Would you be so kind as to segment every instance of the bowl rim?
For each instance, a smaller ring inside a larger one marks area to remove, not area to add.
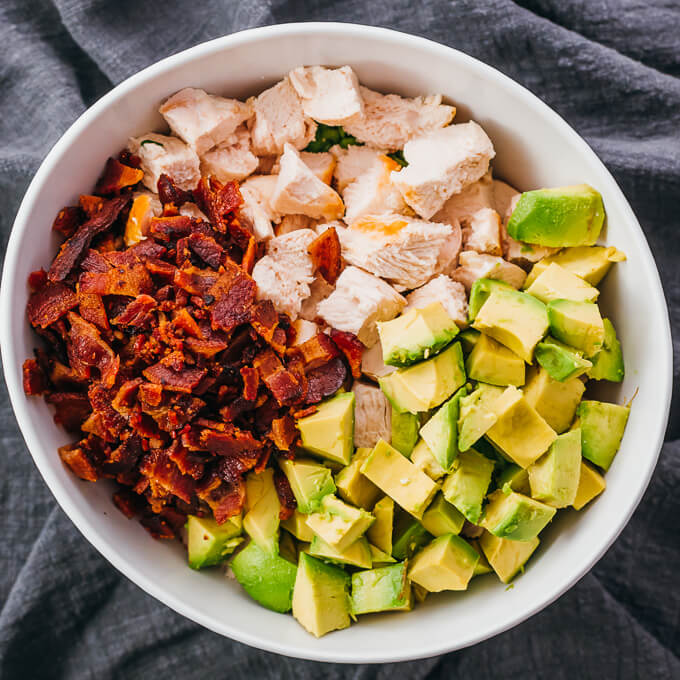
[[[386,663],[426,658],[464,648],[495,636],[521,623],[546,607],[567,591],[588,572],[616,540],[640,502],[655,469],[664,440],[665,428],[661,428],[652,444],[655,454],[645,474],[639,477],[635,496],[627,510],[612,523],[604,541],[588,560],[566,581],[547,591],[536,604],[520,613],[512,621],[499,624],[481,633],[464,634],[450,644],[424,644],[418,653],[394,651],[370,654],[314,652],[310,649],[244,633],[228,621],[219,621],[199,611],[142,574],[110,545],[91,524],[88,517],[72,504],[69,495],[49,469],[33,451],[41,448],[34,434],[34,426],[23,404],[24,392],[14,366],[8,363],[13,357],[10,327],[13,308],[11,296],[8,292],[15,280],[19,248],[31,208],[39,199],[40,189],[58,161],[70,148],[82,129],[111,103],[125,96],[128,90],[194,59],[254,41],[289,35],[303,36],[323,32],[334,37],[356,37],[410,45],[430,54],[434,59],[453,56],[471,70],[499,81],[564,132],[582,155],[586,156],[600,169],[638,236],[642,259],[659,291],[654,303],[661,307],[659,317],[662,321],[665,369],[660,378],[659,395],[666,426],[671,404],[673,352],[668,308],[656,263],[640,225],[623,193],[607,168],[583,138],[556,112],[529,90],[495,68],[459,50],[429,39],[386,28],[339,22],[301,22],[266,26],[243,30],[196,45],[154,63],[119,83],[80,115],[59,139],[42,162],[29,185],[16,215],[7,245],[0,288],[0,345],[4,374],[12,407],[25,443],[41,475],[60,506],[82,534],[116,569],[147,593],[175,611],[210,630],[253,647],[287,656],[325,662],[348,663]]]

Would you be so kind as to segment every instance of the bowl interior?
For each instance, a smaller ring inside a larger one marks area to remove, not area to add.
[[[569,127],[534,96],[494,70],[461,53],[431,42],[380,29],[342,25],[306,24],[257,29],[207,43],[154,66],[122,84],[93,107],[62,138],[39,171],[21,207],[8,248],[2,288],[2,350],[5,373],[14,409],[31,453],[56,498],[87,538],[116,566],[140,586],[181,613],[218,632],[271,651],[313,659],[350,662],[391,661],[427,656],[472,644],[514,625],[552,601],[585,573],[619,533],[638,502],[656,462],[667,418],[671,375],[670,336],[664,298],[649,248],[624,197],[597,157]],[[25,319],[28,272],[50,263],[58,244],[48,230],[57,211],[91,188],[107,157],[124,148],[128,136],[163,127],[156,108],[165,97],[187,85],[230,96],[254,95],[300,64],[352,65],[364,85],[387,92],[414,95],[440,92],[459,107],[458,122],[472,116],[487,130],[496,147],[495,174],[521,189],[588,182],[602,193],[609,218],[605,240],[626,252],[629,260],[616,266],[603,284],[602,307],[615,324],[624,348],[627,372],[624,384],[607,389],[607,397],[621,402],[637,394],[621,450],[607,476],[608,490],[583,512],[562,512],[546,532],[535,558],[509,591],[492,576],[474,579],[469,592],[434,595],[411,613],[363,617],[359,624],[316,641],[289,618],[259,607],[219,573],[196,573],[187,568],[184,552],[179,546],[153,541],[137,523],[128,521],[113,507],[107,485],[81,483],[62,466],[55,449],[70,439],[54,422],[43,400],[25,397],[21,389],[21,365],[37,343]]]

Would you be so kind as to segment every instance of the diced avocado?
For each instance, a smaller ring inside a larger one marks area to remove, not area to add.
[[[527,495],[530,494],[529,476],[526,469],[514,464],[509,464],[496,476],[496,484],[499,489],[505,489],[506,487],[513,491]]]
[[[444,482],[442,488],[444,498],[461,512],[467,520],[474,524],[478,523],[482,513],[482,504],[490,484],[494,468],[494,463],[473,449],[460,453],[454,464],[454,469]]]
[[[302,447],[311,453],[335,463],[347,465],[350,461],[353,450],[354,430],[354,412],[355,398],[353,392],[342,392],[319,404],[316,412],[297,421],[297,426],[300,432]]]
[[[513,385],[518,387],[523,385],[525,381],[525,362],[511,350],[490,337],[482,333],[471,353],[467,356],[466,365],[466,370],[469,379],[475,380],[494,385],[501,386]]]
[[[392,555],[381,550],[375,546],[369,543],[370,553],[371,551],[372,567],[379,567],[386,566],[397,561],[395,559]]]
[[[547,307],[551,334],[558,340],[582,351],[589,358],[595,355],[602,347],[604,340],[604,324],[597,305],[592,303],[564,300],[552,300]]]
[[[581,460],[579,481],[575,499],[572,504],[577,511],[581,509],[603,491],[606,487],[606,483],[604,477],[591,466]]]
[[[231,563],[232,570],[237,580],[248,594],[261,605],[276,612],[284,613],[290,611],[292,604],[297,568],[295,564],[277,554],[259,547],[255,542],[251,541],[248,545],[235,556]]]
[[[274,482],[272,468],[268,468],[258,473],[250,472],[246,477],[246,499],[245,504],[246,512],[243,519],[243,527],[246,532],[259,547],[274,554],[278,552],[280,503]]]
[[[537,276],[533,283],[527,288],[527,292],[546,304],[553,300],[562,299],[591,302],[595,302],[599,295],[598,289],[558,264],[553,262],[541,273]]]
[[[583,457],[605,470],[608,470],[619,448],[631,408],[614,404],[589,400],[584,400],[578,405],[577,414],[580,422],[582,453]]]
[[[358,507],[368,510],[373,506],[380,495],[380,491],[373,483],[360,473],[360,467],[370,454],[372,450],[371,448],[358,448],[354,454],[350,463],[336,474],[335,481],[338,495],[344,500]]]
[[[362,536],[374,520],[373,515],[363,510],[351,506],[332,495],[326,495],[323,500],[320,511],[310,514],[307,519],[308,526],[323,540],[338,551],[344,551],[361,536]]]
[[[445,590],[465,590],[474,573],[476,565],[479,560],[479,554],[464,539],[452,534],[447,534],[436,538],[415,556],[409,569],[409,578],[430,592],[439,592]]]
[[[413,597],[414,597],[416,602],[423,603],[426,599],[429,592],[424,588],[418,584],[412,582],[411,585]]]
[[[535,346],[545,335],[549,327],[547,311],[545,305],[531,295],[513,290],[497,289],[491,293],[477,314],[473,327],[490,336],[511,350],[527,363],[531,363]]]
[[[438,493],[434,500],[423,515],[422,524],[425,529],[435,537],[450,533],[453,534],[459,534],[465,521],[465,517],[450,503],[445,499],[442,493]]]
[[[327,564],[305,553],[300,553],[292,600],[293,615],[306,630],[318,638],[331,631],[350,627],[350,602],[349,593],[350,577],[341,568]]]
[[[468,319],[471,324],[474,321],[479,311],[490,295],[495,290],[500,289],[513,290],[512,286],[504,281],[493,279],[482,278],[476,280],[471,286],[468,308]]]
[[[605,213],[601,195],[588,184],[577,185],[524,192],[520,197],[507,224],[508,232],[512,238],[529,243],[552,247],[591,246],[596,243],[603,225]]]
[[[553,507],[559,508],[566,507],[574,502],[579,482],[581,462],[581,433],[579,429],[575,429],[559,436],[553,443],[547,453],[527,469],[532,497]]]
[[[498,490],[490,494],[481,523],[486,530],[499,537],[517,541],[527,541],[536,537],[540,532],[552,519],[556,512],[555,508],[513,491],[506,493],[502,490]]]
[[[385,493],[403,508],[419,519],[439,488],[430,478],[410,461],[383,440],[380,440],[362,466],[360,471]]]
[[[346,564],[365,569],[371,568],[372,564],[372,560],[371,551],[367,539],[363,536],[350,545],[343,551],[338,550],[324,541],[320,537],[315,535],[308,550],[309,554],[325,560],[341,564]]]
[[[408,412],[399,413],[396,409],[392,408],[391,421],[391,445],[405,456],[409,457],[418,439],[418,432],[420,425],[420,419],[418,415]]]
[[[301,458],[293,460],[280,459],[280,466],[287,478],[297,502],[297,508],[301,513],[306,514],[318,510],[324,497],[335,492],[336,488],[331,472],[328,468],[312,460]]]
[[[580,376],[591,368],[593,364],[589,361],[583,358],[580,352],[548,336],[536,346],[535,352],[536,360],[547,372],[552,379],[562,382],[566,380]]]
[[[510,460],[525,468],[539,458],[549,447],[558,435],[529,403],[520,391],[510,385],[498,399],[493,402],[493,408],[497,416],[497,421],[486,433],[487,439]]]
[[[299,540],[305,542],[311,542],[314,536],[314,533],[306,523],[307,515],[300,512],[297,508],[288,519],[281,521],[280,526],[283,528]]]
[[[479,544],[490,565],[503,583],[509,583],[520,570],[539,545],[538,537],[528,541],[517,541],[501,538],[485,531],[479,539]]]
[[[471,352],[480,336],[482,334],[473,328],[466,328],[465,330],[461,331],[458,337],[464,354],[467,355]]]
[[[410,559],[415,553],[432,540],[433,536],[428,532],[422,524],[407,513],[399,513],[395,522],[393,534],[393,543],[392,556],[398,560]]]
[[[408,411],[415,414],[432,409],[447,399],[465,383],[465,371],[461,345],[456,341],[435,357],[406,368],[399,369],[379,381],[381,387],[394,408],[401,412]]]
[[[479,555],[479,560],[476,565],[474,571],[473,576],[483,575],[492,572],[493,570],[482,550],[478,539],[469,539],[468,542]]]
[[[458,328],[440,302],[436,301],[421,309],[411,309],[393,320],[377,323],[383,354],[384,364],[400,367],[407,366],[436,355],[449,344],[458,333]]]
[[[367,531],[367,537],[370,543],[386,553],[392,554],[392,539],[395,509],[393,501],[388,495],[377,502],[374,507],[372,513],[376,519]]]
[[[614,382],[621,382],[625,374],[622,350],[613,325],[609,319],[603,318],[604,332],[604,339],[602,347],[592,358],[592,367],[588,371],[588,376],[593,379],[598,380],[608,380]]]
[[[441,467],[448,473],[455,458],[458,454],[458,423],[460,399],[468,393],[464,385],[450,399],[446,401],[420,429],[420,435]]]
[[[189,515],[186,522],[189,566],[193,569],[199,569],[220,564],[231,551],[236,547],[232,541],[242,533],[242,524],[240,515],[229,518],[222,524],[218,524],[214,519],[198,517],[193,515]]]
[[[411,462],[433,480],[437,481],[446,475],[448,471],[443,468],[435,457],[427,444],[424,440],[420,439],[414,449],[411,455]]]
[[[290,533],[284,531],[280,533],[279,544],[279,556],[294,564],[297,564],[298,558],[298,546],[303,544],[297,542]]]
[[[351,608],[352,614],[357,615],[385,611],[396,611],[411,610],[412,603],[411,585],[407,578],[407,566],[405,561],[394,565],[358,572],[352,575],[351,586]]]
[[[480,383],[474,391],[461,399],[458,428],[458,444],[460,451],[466,451],[480,439],[496,422],[497,416],[492,407],[493,402],[505,391],[500,387]]]
[[[532,368],[529,372],[524,390],[525,399],[539,414],[555,432],[561,433],[567,430],[573,421],[577,407],[585,390],[584,383],[578,378],[571,378],[562,382],[552,379],[544,368],[536,369]]]

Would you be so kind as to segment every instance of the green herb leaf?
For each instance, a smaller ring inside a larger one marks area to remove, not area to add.
[[[140,146],[143,146],[147,144],[152,144],[157,145],[163,148],[165,148],[163,144],[153,140],[149,139],[146,139],[141,141]]]
[[[403,150],[399,150],[397,151],[386,155],[403,167],[407,167],[408,163],[405,158],[403,154]]]
[[[351,145],[364,145],[353,136],[349,134],[340,126],[329,126],[319,123],[316,132],[315,138],[305,149],[305,151],[317,153],[326,152],[334,145],[339,145],[344,149]]]

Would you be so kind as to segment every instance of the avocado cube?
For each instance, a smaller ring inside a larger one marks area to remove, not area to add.
[[[336,395],[318,405],[316,413],[297,420],[297,426],[300,432],[302,447],[307,451],[329,461],[343,465],[349,464],[354,448],[354,408],[355,400],[353,392],[343,392]]]
[[[321,511],[310,514],[307,519],[307,523],[314,533],[338,551],[343,551],[363,535],[374,520],[373,515],[361,509],[355,508],[345,503],[333,495],[326,495],[322,502]]]
[[[598,306],[592,303],[558,299],[550,302],[547,307],[551,334],[558,340],[583,352],[587,358],[594,356],[602,347],[604,340],[604,324]]]
[[[539,541],[537,537],[527,541],[517,541],[501,538],[485,531],[479,539],[479,544],[490,565],[503,583],[509,583],[520,570],[539,545]]]
[[[279,464],[289,482],[297,503],[297,509],[304,515],[318,510],[324,497],[335,492],[336,488],[331,472],[328,468],[312,460],[300,458],[294,460],[280,459]]]
[[[420,439],[414,449],[411,455],[411,462],[435,482],[439,480],[447,474],[447,470],[443,468],[435,457],[427,444],[424,440]]]
[[[383,391],[394,408],[401,412],[408,411],[415,414],[432,409],[447,399],[465,383],[465,372],[461,345],[456,341],[435,357],[406,368],[402,368],[381,379],[379,383]]]
[[[465,330],[461,331],[458,337],[464,354],[467,355],[471,352],[475,345],[481,335],[481,333],[473,328],[466,328]]]
[[[377,567],[387,566],[388,565],[396,562],[395,558],[391,555],[381,550],[375,546],[371,544],[369,544],[371,555],[372,563],[372,567],[376,568]]]
[[[421,523],[406,513],[400,513],[395,523],[393,534],[393,541],[392,556],[398,560],[410,559],[418,550],[431,541],[433,537],[424,527]]]
[[[351,613],[356,615],[386,611],[403,611],[412,609],[412,602],[411,585],[407,578],[407,566],[405,561],[394,565],[358,572],[352,575],[351,584]]]
[[[485,556],[478,539],[469,539],[468,542],[479,555],[479,560],[476,565],[473,574],[473,576],[483,575],[492,572],[493,570]]]
[[[464,539],[452,534],[447,534],[436,538],[412,560],[408,575],[411,581],[418,584],[430,592],[440,592],[446,590],[465,590],[474,573],[475,567],[479,560],[479,555]]]
[[[496,448],[500,450],[504,456],[521,467],[526,468],[541,456],[549,447],[558,435],[529,403],[520,391],[511,386],[492,404],[498,420],[487,432],[486,436]]]
[[[474,391],[461,399],[458,428],[458,446],[460,451],[466,451],[478,441],[497,421],[497,416],[492,406],[496,399],[502,395],[504,390],[500,387],[480,383]]]
[[[186,523],[189,566],[193,569],[199,569],[220,564],[230,552],[239,544],[234,544],[234,539],[242,534],[242,525],[241,516],[237,515],[228,519],[222,524],[218,524],[214,519],[198,517],[193,515],[189,515]]]
[[[496,476],[496,484],[499,489],[505,489],[506,487],[513,491],[524,494],[529,495],[530,491],[528,471],[515,464],[509,464]]]
[[[471,324],[474,321],[479,311],[490,295],[495,290],[501,289],[510,290],[515,290],[512,286],[504,281],[494,279],[482,278],[476,280],[472,285],[470,292],[468,308],[468,319]]]
[[[243,519],[243,528],[250,537],[261,549],[274,554],[278,552],[280,503],[274,482],[272,468],[268,468],[258,473],[250,472],[246,477],[246,497],[245,504],[246,512]]]
[[[414,447],[418,440],[418,433],[420,425],[420,419],[418,415],[408,412],[401,413],[392,407],[391,422],[391,445],[406,457],[410,457]]]
[[[482,503],[489,487],[494,469],[494,463],[483,455],[472,449],[460,453],[454,465],[454,469],[444,482],[442,488],[444,498],[459,510],[467,520],[474,524],[478,523],[482,513]]]
[[[466,361],[467,378],[485,383],[500,386],[514,385],[519,387],[525,383],[525,361],[512,351],[487,335],[482,333]]]
[[[393,501],[388,495],[377,502],[374,507],[372,513],[376,519],[367,531],[367,537],[370,542],[382,551],[391,555],[392,551],[392,539],[395,509]]]
[[[576,411],[580,422],[581,434],[582,456],[604,470],[608,470],[620,446],[631,408],[614,404],[588,400],[583,400]]]
[[[589,464],[581,460],[579,482],[575,498],[572,504],[576,510],[580,510],[603,491],[606,487],[606,483],[604,477]]]
[[[553,507],[560,508],[573,504],[578,488],[581,464],[581,433],[579,429],[575,429],[557,437],[546,454],[540,458],[527,469],[529,479],[532,498],[539,500]]]
[[[280,526],[283,528],[300,541],[310,543],[314,537],[314,533],[307,524],[307,515],[302,513],[297,508],[289,518],[280,522]]]
[[[552,379],[544,368],[536,369],[529,370],[527,382],[524,389],[525,400],[530,404],[555,432],[562,433],[569,428],[574,419],[577,407],[585,390],[584,383],[578,378],[571,378],[561,382]]]
[[[587,184],[535,190],[522,193],[507,224],[507,230],[512,238],[529,243],[558,248],[573,246],[591,246],[596,243],[604,222],[605,213],[601,195]]]
[[[380,440],[362,466],[360,471],[385,493],[403,508],[419,519],[439,488],[427,475],[383,440]]]
[[[291,610],[293,597],[293,591],[296,580],[297,566],[279,555],[268,550],[263,550],[255,542],[251,542],[235,556],[231,563],[231,568],[237,580],[248,594],[261,605],[276,612],[284,613]]]
[[[440,302],[436,301],[423,308],[409,310],[393,320],[377,323],[383,354],[384,364],[400,367],[407,366],[436,355],[449,344],[458,333],[458,328]]]
[[[555,508],[513,491],[506,493],[500,489],[489,495],[488,501],[481,524],[486,530],[498,537],[516,541],[528,541],[536,537],[540,532],[552,519],[556,511]]]
[[[549,327],[547,311],[545,305],[531,295],[514,290],[497,289],[491,293],[480,309],[473,324],[474,328],[491,337],[507,347],[527,363],[531,363],[535,346],[545,335]]]
[[[438,493],[435,499],[425,512],[423,516],[422,523],[423,527],[431,534],[436,537],[446,534],[459,534],[465,522],[465,517],[450,503],[445,499],[442,493]]]
[[[360,467],[370,454],[372,450],[371,448],[357,448],[349,465],[343,468],[336,474],[335,481],[338,495],[344,500],[358,507],[368,510],[373,506],[380,495],[380,491],[373,483],[360,473]]]
[[[583,358],[580,352],[548,336],[536,346],[535,354],[538,364],[544,368],[552,379],[562,382],[579,376],[588,371],[594,365],[589,361]]]
[[[595,302],[599,295],[599,291],[581,278],[554,262],[547,266],[545,270],[537,276],[531,285],[525,291],[546,304],[553,300],[561,299],[591,302]]]
[[[602,347],[592,358],[592,366],[588,371],[588,376],[593,379],[598,380],[606,380],[614,382],[620,382],[624,379],[625,372],[621,345],[617,338],[615,328],[609,319],[603,318],[604,332],[604,339]]]
[[[341,568],[327,564],[305,553],[301,553],[299,560],[293,593],[292,608],[293,615],[306,630],[317,637],[321,637],[328,632],[349,627],[350,623],[350,602],[349,593],[350,577]]]
[[[372,564],[372,557],[370,548],[367,539],[363,536],[358,539],[343,551],[338,550],[324,541],[320,537],[315,535],[307,552],[311,555],[322,558],[327,561],[354,566],[365,569],[371,568]]]
[[[458,454],[458,423],[460,399],[467,394],[466,388],[462,387],[449,400],[444,403],[420,429],[420,435],[441,467],[448,473],[455,458]]]

